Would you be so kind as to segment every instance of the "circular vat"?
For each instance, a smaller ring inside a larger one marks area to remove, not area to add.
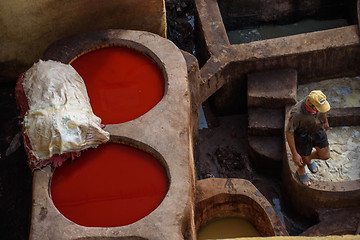
[[[51,197],[55,206],[63,216],[75,223],[82,226],[91,227],[112,227],[128,225],[142,219],[156,209],[160,204],[164,198],[167,192],[169,183],[168,179],[167,170],[159,160],[149,153],[127,145],[114,143],[107,143],[95,149],[91,149],[83,153],[82,156],[74,161],[69,161],[60,167],[55,169],[52,176],[50,187]]]
[[[83,79],[85,83],[90,101],[94,114],[101,118],[103,124],[116,124],[126,122],[137,118],[143,115],[154,107],[161,100],[164,95],[165,82],[163,74],[156,62],[151,58],[143,53],[132,48],[124,46],[109,46],[91,50],[81,54],[70,62],[73,67],[80,75]]]
[[[245,237],[254,237],[259,236],[263,237],[278,236],[287,236],[288,234],[283,224],[273,208],[263,195],[260,193],[252,183],[244,179],[230,179],[211,178],[201,180],[197,182],[197,190],[195,218],[196,231],[198,232],[198,239],[219,239]]]
[[[212,239],[223,238],[251,237],[258,236],[266,237],[275,236],[274,230],[269,218],[263,208],[255,201],[251,198],[245,195],[217,194],[197,204],[197,218],[196,216],[198,235],[201,237],[203,233],[206,237]],[[231,233],[227,228],[223,229],[221,228],[230,225],[237,226],[237,230]],[[217,234],[225,234],[219,237]],[[233,235],[228,236],[229,233]]]

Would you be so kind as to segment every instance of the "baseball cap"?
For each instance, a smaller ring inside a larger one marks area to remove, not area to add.
[[[318,90],[312,90],[308,96],[308,97],[310,101],[315,107],[319,112],[324,113],[330,110],[330,105],[326,99],[326,97],[325,95],[322,91]]]

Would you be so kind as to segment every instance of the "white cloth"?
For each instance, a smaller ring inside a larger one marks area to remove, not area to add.
[[[31,67],[25,74],[23,80],[23,88],[28,101],[29,109],[24,118],[24,132],[29,139],[31,147],[31,154],[40,162],[51,157],[55,154],[60,154],[71,152],[77,152],[92,147],[96,147],[100,144],[108,141],[110,134],[100,128],[101,119],[94,115],[90,104],[85,85],[81,77],[71,65],[65,64],[51,60],[47,61],[40,60]]]

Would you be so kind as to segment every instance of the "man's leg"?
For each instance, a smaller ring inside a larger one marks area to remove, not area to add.
[[[315,150],[311,152],[310,158],[310,162],[308,162],[308,164],[312,162],[314,160],[312,159],[317,159],[326,160],[330,158],[330,150],[326,132],[324,129],[320,129],[317,133],[313,134],[312,139],[314,144]],[[312,165],[308,165],[310,170],[314,173],[318,172],[318,168],[315,164],[315,168],[313,163]]]
[[[329,146],[321,148],[320,148],[316,146],[315,147],[315,151],[312,152],[310,158],[311,156],[311,160],[314,159],[328,160],[330,157],[330,150]]]
[[[302,175],[306,174],[305,168],[306,164],[311,162],[311,156],[301,156],[303,161],[303,164],[300,166],[299,166],[297,171],[298,175]],[[305,185],[310,187],[311,183],[310,181],[306,181],[302,183]]]
[[[326,160],[330,158],[330,150],[326,132],[324,129],[320,129],[319,131],[312,136],[315,149],[316,150],[311,153],[311,159],[317,159]]]

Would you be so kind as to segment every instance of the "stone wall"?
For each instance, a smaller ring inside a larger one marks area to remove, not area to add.
[[[300,19],[307,18],[326,19],[347,18],[352,25],[356,20],[356,5],[355,1],[349,0],[343,1],[329,0],[325,1],[315,0],[302,0],[304,1],[293,0],[218,0],[219,7],[223,18],[224,23],[228,31],[254,26],[267,22],[274,22],[278,24],[286,24],[297,21]]]
[[[13,0],[11,1],[0,1],[0,81],[5,81],[15,77],[28,68],[41,57],[47,47],[53,42],[61,38],[80,33],[92,31],[116,28],[148,31],[166,38],[166,21],[165,0],[128,0],[116,1],[106,0],[102,1],[88,0],[59,1],[57,0],[39,0],[35,1],[19,0]]]

